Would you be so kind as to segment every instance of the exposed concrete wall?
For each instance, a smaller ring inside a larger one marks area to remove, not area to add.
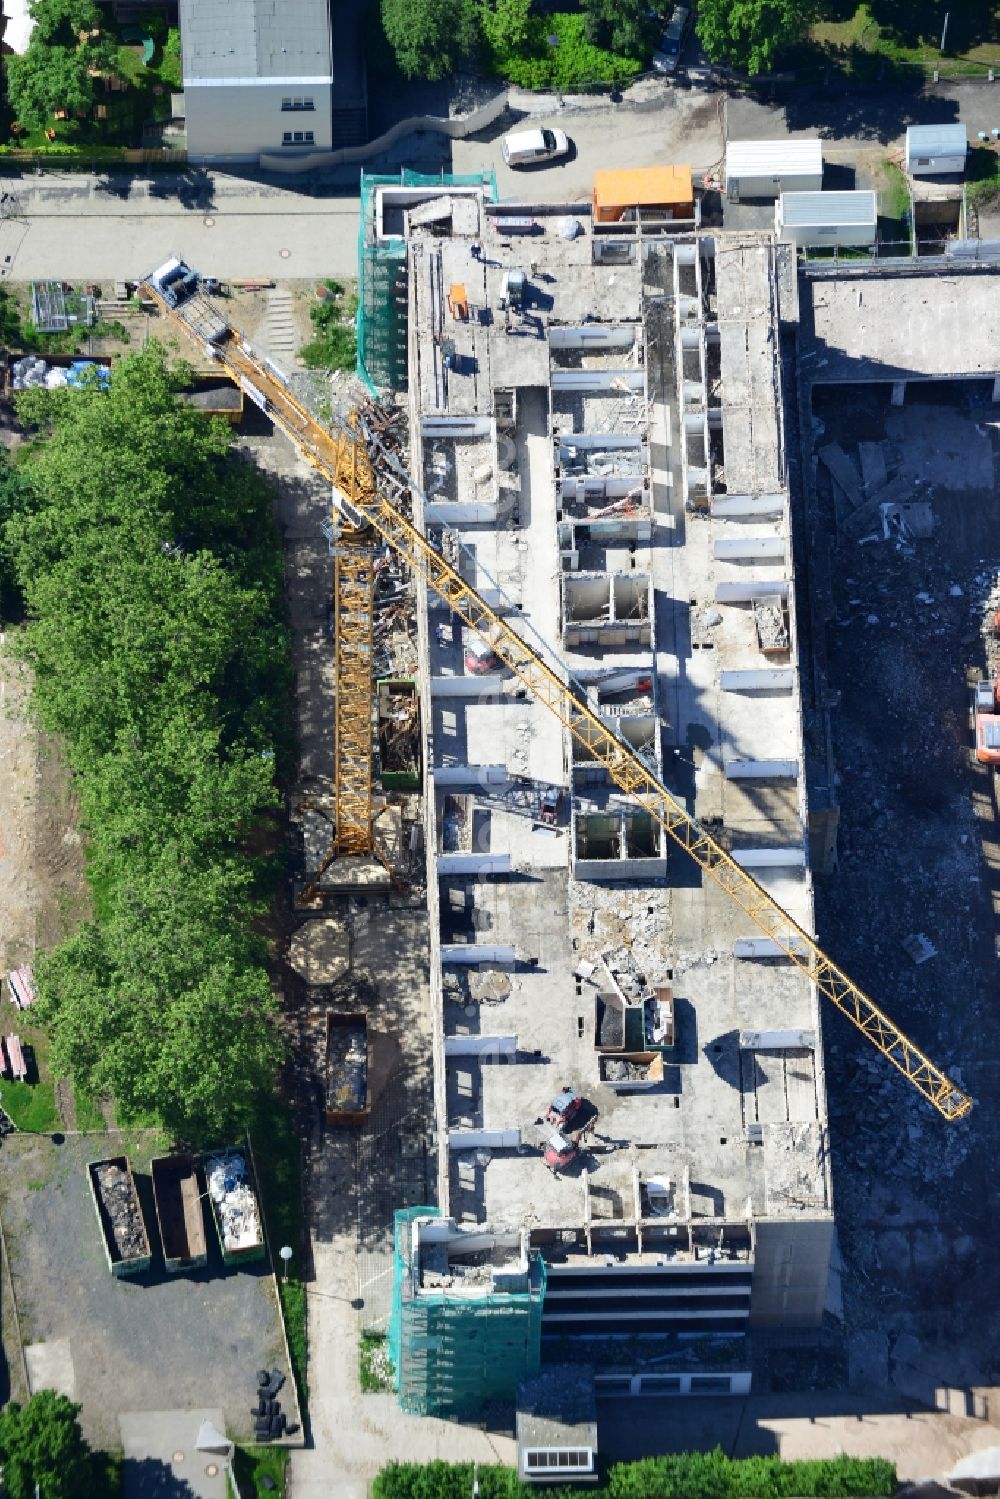
[[[814,1326],[820,1323],[825,1305],[834,1231],[833,1218],[759,1221],[755,1227],[756,1238],[750,1321],[750,1326]]]

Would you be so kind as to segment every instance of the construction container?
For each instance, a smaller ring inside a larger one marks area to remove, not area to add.
[[[598,1056],[600,1081],[615,1091],[647,1090],[662,1084],[664,1073],[664,1060],[661,1052],[642,1051],[616,1054],[603,1053]]]
[[[822,144],[818,139],[729,141],[726,150],[726,193],[729,200],[735,202],[756,199],[775,199],[783,192],[798,191],[809,192],[822,190],[823,172]]]
[[[156,1158],[151,1161],[151,1174],[156,1215],[163,1249],[165,1268],[169,1274],[201,1267],[207,1263],[207,1240],[202,1202],[205,1190],[196,1158],[184,1153]]]
[[[120,1278],[142,1273],[150,1268],[151,1253],[148,1235],[132,1170],[127,1156],[121,1155],[88,1163],[88,1175],[107,1262],[112,1275]]]
[[[366,1016],[361,1012],[347,1013],[328,1012],[326,1026],[325,1089],[327,1122],[336,1125],[361,1124],[369,1115],[369,1052]]]
[[[595,995],[595,1011],[594,1040],[595,1049],[599,1052],[621,1052],[625,1046],[625,1007],[619,995],[606,991]]]
[[[412,679],[380,679],[377,684],[378,738],[382,786],[388,790],[419,790],[422,783],[422,751],[420,705],[416,684]]]
[[[674,165],[594,172],[593,217],[596,224],[670,219],[689,220],[694,218],[694,194],[691,167]]]
[[[182,399],[204,415],[220,417],[236,427],[241,420],[244,408],[244,393],[228,376],[219,374],[198,375],[188,388],[181,393]]]
[[[236,1266],[264,1258],[265,1248],[262,1223],[250,1152],[242,1147],[230,1147],[207,1152],[202,1157],[209,1199],[224,1263],[228,1266]]]
[[[776,593],[756,596],[751,602],[758,646],[764,656],[784,656],[790,651],[790,637],[788,607],[785,599]]]
[[[956,122],[938,125],[909,126],[906,131],[904,157],[904,166],[907,173],[916,176],[933,176],[965,173],[968,144],[965,125]]]
[[[780,241],[802,247],[860,247],[874,245],[877,234],[877,193],[870,191],[836,191],[832,192],[802,192],[782,193],[777,200],[775,211],[775,234]]]

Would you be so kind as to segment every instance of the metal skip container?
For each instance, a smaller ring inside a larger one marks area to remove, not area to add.
[[[235,1266],[264,1258],[265,1248],[260,1207],[248,1149],[233,1147],[206,1152],[203,1158],[208,1194],[217,1231],[223,1260],[227,1266]]]
[[[133,1174],[127,1157],[122,1155],[88,1163],[88,1176],[109,1269],[114,1276],[121,1277],[139,1274],[149,1269],[151,1258],[150,1244]]]

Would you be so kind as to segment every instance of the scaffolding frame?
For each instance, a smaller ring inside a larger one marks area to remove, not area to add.
[[[387,1345],[396,1375],[400,1407],[409,1414],[443,1416],[474,1415],[490,1402],[514,1400],[519,1383],[539,1371],[541,1359],[541,1326],[547,1273],[543,1258],[535,1252],[530,1258],[528,1291],[519,1292],[492,1291],[473,1298],[450,1296],[447,1292],[415,1294],[411,1259],[412,1225],[416,1218],[442,1216],[439,1208],[417,1207],[396,1211],[393,1298]]]
[[[379,187],[411,187],[440,186],[443,191],[456,187],[481,187],[492,202],[497,196],[495,173],[491,170],[470,174],[426,174],[404,168],[398,175],[362,174],[360,193],[360,219],[358,245],[359,288],[356,323],[357,345],[357,372],[373,396],[384,390],[406,391],[408,383],[408,294],[406,241],[402,236],[378,239],[374,215],[374,197]]]

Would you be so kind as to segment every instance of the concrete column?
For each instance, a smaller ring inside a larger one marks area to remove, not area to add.
[[[893,382],[892,388],[891,401],[892,406],[903,406],[905,398],[906,381]]]

